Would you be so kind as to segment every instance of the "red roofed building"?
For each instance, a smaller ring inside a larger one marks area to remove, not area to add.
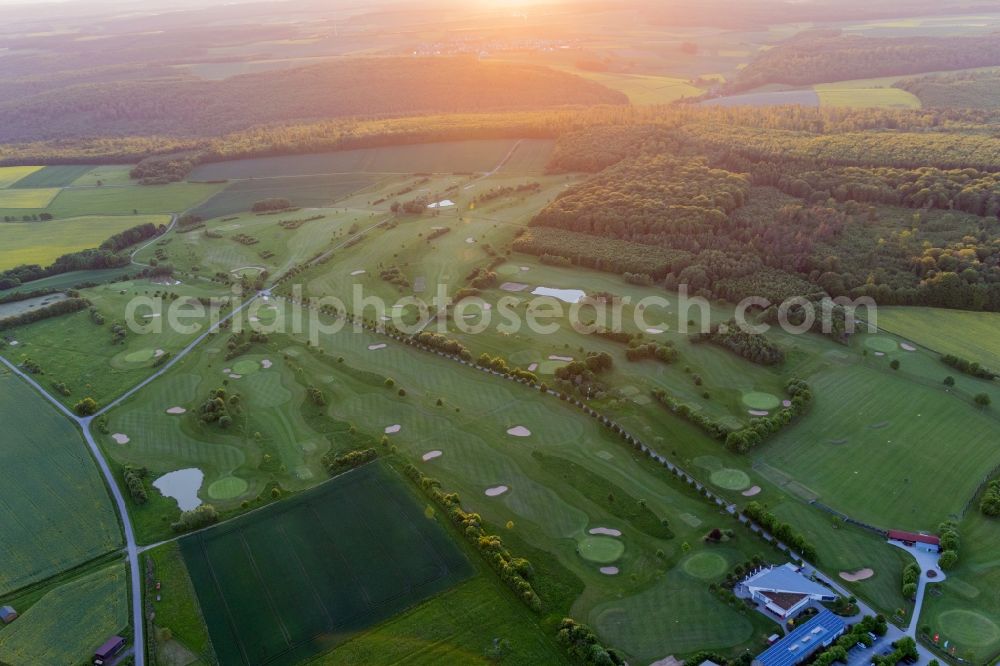
[[[919,550],[935,553],[940,552],[940,541],[938,537],[933,535],[895,530],[890,530],[887,535],[889,541],[897,541],[909,547],[915,547]]]

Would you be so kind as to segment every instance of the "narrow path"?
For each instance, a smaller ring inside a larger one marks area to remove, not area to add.
[[[93,437],[90,426],[94,418],[103,414],[161,376],[184,357],[225,322],[237,315],[259,297],[271,295],[267,289],[250,297],[194,340],[155,373],[101,409],[92,416],[82,417],[76,415],[49,393],[36,381],[4,357],[0,355],[0,362],[31,386],[80,428],[87,444],[103,475],[120,518],[126,543],[125,548],[130,570],[133,637],[133,645],[135,649],[134,666],[145,666],[144,618],[142,598],[143,590],[139,554],[148,548],[140,548],[136,542],[134,530],[123,494],[103,453]]]
[[[171,220],[170,224],[164,232],[155,236],[145,243],[134,250],[129,256],[131,263],[138,266],[149,267],[149,264],[142,263],[135,260],[136,255],[150,245],[162,238],[175,227],[179,218],[178,214],[175,213],[171,215]]]

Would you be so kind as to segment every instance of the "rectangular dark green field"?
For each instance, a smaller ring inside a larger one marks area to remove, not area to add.
[[[292,664],[331,649],[359,632],[471,576],[475,570],[439,523],[427,517],[400,477],[377,462],[346,473],[303,494],[181,540],[180,546],[221,664]]]

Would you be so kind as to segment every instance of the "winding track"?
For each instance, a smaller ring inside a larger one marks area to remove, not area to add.
[[[142,597],[143,591],[139,555],[143,551],[137,544],[131,520],[120,488],[107,461],[93,437],[90,426],[93,419],[119,404],[165,373],[224,323],[239,313],[257,298],[271,294],[267,289],[253,295],[199,336],[153,374],[91,416],[79,417],[72,412],[49,393],[31,377],[1,355],[0,362],[31,386],[80,428],[93,457],[97,462],[117,508],[126,542],[125,550],[130,570],[132,614],[134,657],[135,666],[145,666],[144,619]]]

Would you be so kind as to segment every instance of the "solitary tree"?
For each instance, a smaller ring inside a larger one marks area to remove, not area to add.
[[[976,404],[982,407],[988,407],[991,403],[991,399],[989,395],[985,393],[979,393],[973,398]]]

